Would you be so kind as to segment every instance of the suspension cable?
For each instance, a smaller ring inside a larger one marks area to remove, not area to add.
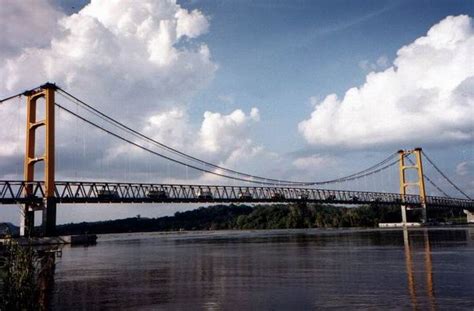
[[[310,182],[302,181],[295,181],[276,179],[258,176],[245,173],[222,167],[195,157],[168,146],[153,139],[131,128],[91,106],[59,87],[58,90],[61,95],[67,99],[81,105],[88,111],[99,117],[101,119],[133,135],[134,136],[152,143],[157,146],[165,149],[173,153],[199,163],[227,172],[255,180],[263,181],[266,183],[272,182],[276,184],[280,183],[288,185],[316,185],[321,184],[334,183],[347,180],[347,178],[351,178],[363,174],[381,166],[389,161],[396,156],[396,152],[382,161],[366,169],[347,176],[331,180]]]
[[[243,179],[238,177],[230,176],[211,171],[191,165],[175,159],[169,157],[147,148],[130,140],[119,135],[98,125],[97,124],[82,117],[68,109],[56,103],[56,106],[68,113],[76,117],[94,127],[102,131],[123,141],[141,149],[145,151],[173,162],[184,166],[192,168],[199,171],[211,174],[218,176],[241,181],[249,181],[248,179]],[[251,182],[260,184],[275,185],[274,183],[254,181],[250,181]]]
[[[338,181],[336,182],[341,182],[354,180],[358,179],[375,174],[380,172],[399,163],[400,160],[398,159],[376,170],[369,172],[365,174],[349,178],[345,178],[344,180]]]
[[[57,87],[58,93],[69,100],[81,105],[88,111],[111,124],[137,137],[152,143],[173,153],[199,163],[230,173],[246,177],[242,178],[227,175],[194,166],[160,154],[122,137],[96,124],[89,121],[75,113],[57,104],[56,105],[65,111],[90,124],[116,137],[134,145],[142,149],[144,148],[153,153],[176,163],[187,166],[200,171],[231,179],[255,183],[274,185],[276,184],[287,185],[299,185],[303,186],[320,185],[343,182],[357,179],[377,173],[397,163],[397,161],[376,170],[375,169],[380,167],[395,157],[395,153],[378,163],[366,169],[347,176],[325,181],[306,182],[304,181],[295,181],[276,179],[258,176],[245,173],[222,167],[195,157],[168,146],[153,139],[133,129],[110,117],[81,100],[59,87]],[[0,100],[0,104],[13,98],[25,95],[28,91],[16,94]]]
[[[449,198],[453,198],[450,196],[444,191],[435,183],[430,179],[427,175],[423,174],[423,177],[433,186],[441,193],[446,197]],[[411,163],[409,164],[415,165],[415,163],[407,156],[409,155],[404,155],[404,157]]]
[[[27,95],[32,90],[34,90],[42,87],[40,86],[38,86],[29,90],[26,90],[22,92],[10,96],[2,99],[0,99],[0,104],[1,104],[14,98],[23,96]]]
[[[434,163],[426,154],[426,153],[422,151],[422,153],[424,156],[428,161],[436,170],[439,174],[447,180],[449,184],[450,184],[463,195],[468,199],[471,200],[471,198],[464,192],[441,171]]]
[[[150,153],[165,159],[184,166],[203,172],[230,179],[258,184],[271,185],[276,185],[272,182],[252,180],[242,178],[223,174],[212,171],[195,166],[172,158],[147,148],[141,145],[119,135],[87,119],[56,103],[56,106],[68,113],[102,131],[123,141]],[[368,172],[362,175],[342,178],[336,181],[313,183],[307,183],[304,185],[311,185],[324,184],[352,180],[360,178],[374,174],[379,172],[397,163],[398,163],[399,159],[395,161],[376,170]],[[283,182],[279,184],[287,186],[289,185]]]
[[[1,104],[12,99],[14,99],[14,98],[23,96],[25,92],[21,92],[23,93],[19,93],[2,99],[0,99],[0,104]]]

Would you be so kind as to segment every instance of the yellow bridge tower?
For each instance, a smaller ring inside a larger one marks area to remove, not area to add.
[[[24,179],[26,183],[25,192],[26,197],[32,196],[33,190],[33,185],[27,183],[35,181],[35,163],[44,162],[44,200],[40,204],[34,203],[28,203],[24,204],[21,217],[20,235],[27,236],[33,234],[34,224],[34,214],[35,210],[42,210],[43,215],[42,224],[43,235],[48,236],[55,235],[56,219],[55,180],[55,94],[56,86],[51,83],[47,83],[38,88],[24,93],[27,98],[26,146],[24,164]],[[35,154],[36,140],[36,129],[45,126],[44,149],[44,154],[39,156]],[[37,119],[38,105],[38,99],[44,98],[45,105],[44,114],[44,119],[40,120]]]
[[[422,149],[420,148],[416,148],[412,150],[399,150],[398,152],[400,159],[400,194],[403,195],[409,194],[407,189],[410,187],[418,187],[418,194],[420,197],[422,212],[422,220],[425,224],[427,222],[426,203],[426,192],[425,188],[423,168],[422,163],[422,155],[421,157]],[[407,170],[416,170],[417,174],[417,181],[408,181],[406,173]],[[405,226],[407,222],[406,211],[406,205],[402,204],[401,206],[402,220],[403,225]],[[412,154],[415,156],[416,160],[413,164],[406,165],[405,160]]]

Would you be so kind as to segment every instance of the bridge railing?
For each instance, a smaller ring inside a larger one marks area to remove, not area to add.
[[[58,203],[123,203],[182,202],[186,203],[199,202],[316,202],[339,204],[403,204],[416,207],[421,205],[420,196],[416,195],[402,195],[393,193],[316,189],[312,188],[283,187],[198,185],[162,184],[130,183],[100,182],[85,182],[59,181],[55,184],[55,197]],[[0,181],[0,204],[21,204],[27,202],[41,202],[45,195],[44,183],[40,181],[31,182],[17,181]],[[426,202],[428,206],[441,206],[474,209],[474,201],[452,198],[428,196]]]

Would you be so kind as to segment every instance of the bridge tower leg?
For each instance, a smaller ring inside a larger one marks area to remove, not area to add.
[[[400,194],[403,196],[407,194],[407,188],[411,186],[417,187],[420,198],[421,205],[422,211],[422,222],[427,223],[426,200],[426,192],[425,188],[424,177],[421,154],[422,150],[421,148],[416,148],[412,150],[399,150],[400,164]],[[411,182],[407,180],[406,170],[413,169],[417,171],[417,182]],[[411,154],[415,154],[416,162],[411,165],[405,165],[405,158]],[[406,205],[402,204],[401,207],[402,218],[402,222],[405,227],[407,222],[406,211]]]
[[[56,220],[55,179],[55,117],[54,113],[55,101],[55,91],[57,87],[54,84],[48,83],[39,88],[26,93],[27,97],[26,147],[24,164],[25,196],[28,197],[33,195],[33,183],[28,183],[34,181],[35,177],[35,164],[39,162],[44,162],[44,198],[40,207],[43,213],[42,226],[43,235],[50,236],[55,234]],[[34,210],[38,208],[38,204],[31,202],[27,202],[23,207],[21,218],[20,235],[27,236],[33,234],[34,224]],[[35,153],[36,137],[36,130],[43,126],[45,127],[45,153],[41,156],[37,157]],[[37,102],[40,98],[44,98],[45,102],[45,116],[43,120],[37,120]]]

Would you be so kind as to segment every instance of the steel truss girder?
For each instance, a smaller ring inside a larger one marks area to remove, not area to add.
[[[298,202],[344,204],[403,204],[414,207],[421,206],[422,202],[419,195],[404,195],[393,193],[370,192],[320,189],[297,187],[228,186],[210,185],[153,184],[136,183],[95,182],[60,181],[55,183],[54,198],[57,203],[67,204],[84,203],[239,203],[267,203],[271,202],[278,203]],[[45,197],[45,184],[41,181],[28,182],[22,181],[0,181],[0,204],[12,204],[41,203]],[[431,207],[453,207],[474,210],[474,201],[454,198],[426,196],[426,204]],[[150,190],[163,194],[159,196],[150,196]],[[25,191],[27,187],[32,190],[28,196]],[[203,192],[210,195],[202,196]]]

